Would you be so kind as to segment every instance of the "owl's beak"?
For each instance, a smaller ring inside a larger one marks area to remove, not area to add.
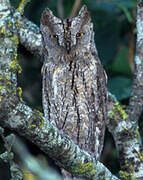
[[[70,53],[71,49],[71,45],[70,41],[66,41],[66,50],[68,54]]]

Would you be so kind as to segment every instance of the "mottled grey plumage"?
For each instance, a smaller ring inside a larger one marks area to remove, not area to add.
[[[91,19],[87,10],[86,6],[83,6],[77,17],[69,19],[62,20],[54,16],[48,8],[43,12],[41,19],[41,30],[43,41],[43,53],[44,57],[43,74],[43,106],[46,119],[51,122],[57,127],[72,138],[76,144],[77,144],[83,149],[89,152],[98,159],[101,153],[103,145],[105,128],[106,108],[107,95],[106,88],[106,79],[104,71],[98,58],[96,48],[94,42],[93,24],[91,23]]]

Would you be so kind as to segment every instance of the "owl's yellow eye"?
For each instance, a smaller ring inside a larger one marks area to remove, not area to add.
[[[85,35],[84,34],[82,31],[81,33],[77,33],[76,36],[78,38],[79,38]]]
[[[55,34],[50,34],[49,36],[51,39],[59,37]]]

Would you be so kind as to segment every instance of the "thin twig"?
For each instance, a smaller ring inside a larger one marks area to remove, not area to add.
[[[73,8],[71,12],[70,17],[74,17],[77,13],[77,11],[78,11],[81,4],[81,0],[75,0],[75,2],[73,6]]]
[[[135,50],[134,52],[135,46],[135,40],[136,40],[135,36],[135,32],[134,32],[136,25],[136,9],[134,9],[132,15],[133,13],[132,17],[133,21],[132,20],[131,30],[129,36],[130,34],[129,47],[128,60],[132,73],[134,70],[134,60]]]
[[[22,14],[24,13],[24,9],[28,2],[32,1],[30,0],[21,0],[21,1],[17,9],[18,12],[19,10],[20,14]]]
[[[63,0],[58,0],[57,5],[58,16],[59,18],[63,18],[64,16],[63,4]]]
[[[52,180],[50,179],[55,180],[62,180],[61,176],[53,169],[49,168],[51,167],[46,167],[42,166],[41,162],[37,159],[32,156],[27,149],[23,142],[16,136],[16,140],[14,144],[13,143],[13,148],[14,152],[18,155],[22,162],[22,163],[27,170],[31,172],[40,180]],[[13,136],[15,136],[14,134]]]

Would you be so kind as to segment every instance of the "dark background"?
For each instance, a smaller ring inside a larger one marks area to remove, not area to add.
[[[96,45],[98,50],[99,56],[108,76],[108,88],[117,98],[123,105],[127,105],[132,83],[133,69],[133,62],[135,49],[136,31],[135,23],[136,19],[136,0],[83,0],[80,5],[86,4],[91,14],[92,20],[94,24],[95,36]],[[41,77],[41,71],[42,61],[28,52],[24,47],[20,45],[19,48],[19,62],[22,67],[22,74],[18,76],[19,82],[18,86],[22,87],[23,93],[23,98],[27,104],[42,111],[41,88],[42,84]],[[39,26],[41,14],[46,7],[49,7],[53,11],[56,16],[60,17],[59,11],[58,0],[33,0],[26,6],[24,15]],[[115,175],[119,176],[118,172],[119,170],[119,164],[117,154],[112,137],[108,131],[106,133],[105,144],[103,153],[102,157],[102,161]],[[63,18],[70,16],[75,0],[63,0],[61,5],[63,8]],[[43,154],[43,157],[47,158],[40,150],[29,142],[24,140],[29,150],[33,155],[38,156]],[[8,169],[1,161],[0,166],[0,179],[10,179],[5,176],[6,175],[2,176],[2,174],[7,174]],[[20,1],[15,0],[11,0],[11,2],[16,9]],[[3,144],[1,139],[0,144],[0,149],[2,153],[4,150]],[[142,123],[140,120],[140,127],[142,128]],[[48,159],[48,164],[52,161]],[[26,177],[25,180],[29,180]]]

